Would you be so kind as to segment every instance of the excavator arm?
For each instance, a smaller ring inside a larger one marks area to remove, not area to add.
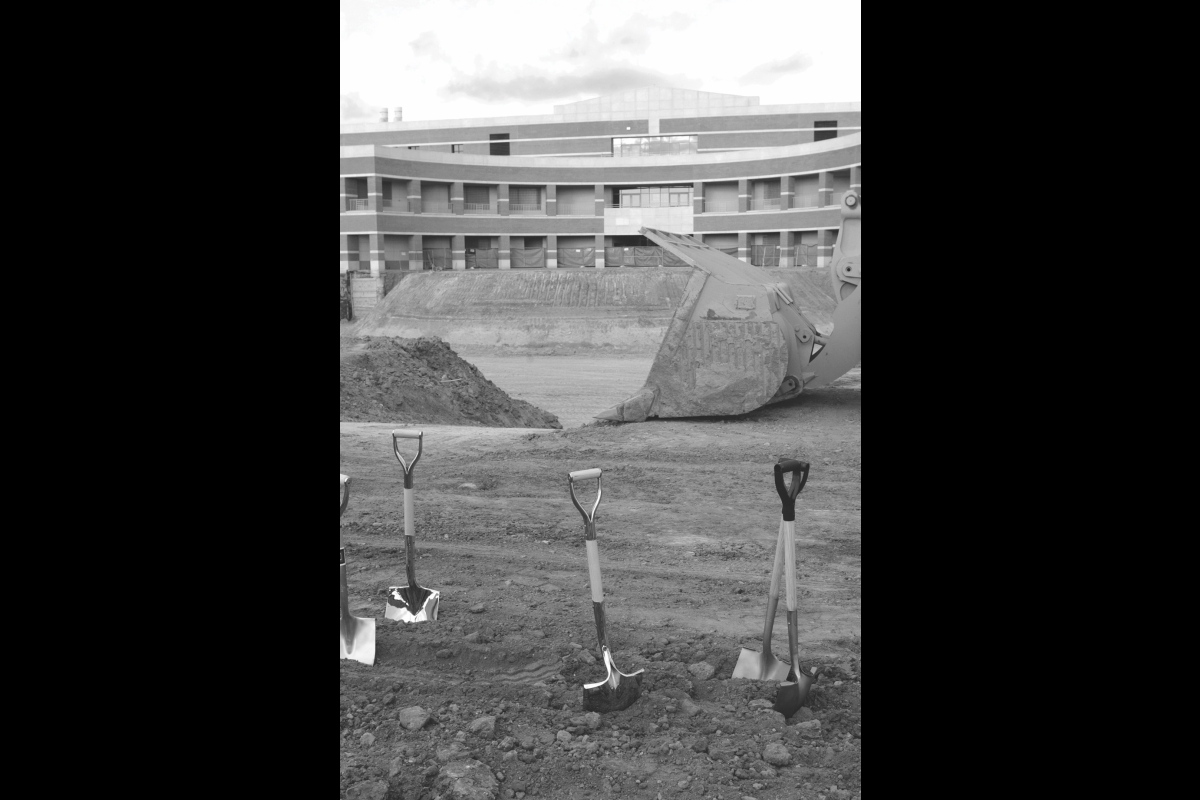
[[[642,234],[695,268],[642,390],[595,418],[635,423],[651,417],[680,417],[742,414],[764,405],[796,397],[805,390],[826,386],[861,362],[861,201],[858,192],[848,191],[842,199],[840,229],[829,268],[834,289],[833,331],[824,336],[796,304],[787,283],[779,283],[776,276],[684,235],[643,227]]]

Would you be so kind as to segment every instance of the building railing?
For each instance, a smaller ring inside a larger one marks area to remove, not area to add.
[[[793,208],[818,208],[820,205],[816,196],[804,196],[798,195],[793,198]]]
[[[510,214],[540,214],[542,210],[541,204],[516,204],[510,203],[509,208]]]
[[[392,213],[407,212],[408,208],[407,199],[388,199],[386,198],[382,200],[382,206],[384,210]]]
[[[489,203],[464,203],[464,214],[498,214],[497,208]]]
[[[565,203],[558,203],[557,215],[586,216],[593,216],[595,213],[595,207],[594,202],[587,204],[575,203],[571,204]]]
[[[449,203],[445,202],[432,201],[422,200],[422,213],[439,213],[437,212],[448,213],[451,211],[451,207]]]
[[[738,201],[734,200],[730,201],[710,200],[706,199],[702,201],[702,209],[703,213],[711,213],[734,212],[738,212]]]
[[[363,199],[347,198],[347,211],[368,210],[368,199]]]
[[[753,211],[776,210],[780,210],[780,198],[750,198],[749,210]]]

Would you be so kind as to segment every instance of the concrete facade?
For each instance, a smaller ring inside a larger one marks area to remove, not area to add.
[[[846,189],[861,191],[861,103],[761,106],[757,98],[653,87],[556,107],[551,115],[342,126],[340,168],[341,271],[378,277],[385,270],[560,268],[564,257],[573,265],[590,246],[595,252],[588,266],[603,268],[621,265],[621,253],[605,248],[649,245],[637,233],[644,226],[709,237],[717,246],[733,248],[743,260],[784,267],[828,264],[840,219],[838,204]],[[510,156],[490,156],[491,136],[507,133]],[[613,140],[618,138],[641,143],[615,157]],[[817,121],[836,137],[814,142]],[[652,136],[690,137],[657,145]],[[629,152],[668,152],[673,155],[634,155]]]

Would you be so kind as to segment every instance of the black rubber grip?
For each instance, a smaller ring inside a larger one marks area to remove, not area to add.
[[[809,474],[810,464],[806,462],[790,459],[785,459],[774,465],[774,471],[776,487],[782,502],[782,517],[784,521],[795,521],[795,498],[806,483]],[[784,472],[792,472],[793,476],[790,490],[785,484],[783,478]]]

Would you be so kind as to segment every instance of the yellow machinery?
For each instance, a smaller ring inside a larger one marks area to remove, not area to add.
[[[827,385],[861,362],[861,203],[859,193],[849,190],[842,199],[840,228],[829,268],[837,302],[833,315],[833,332],[823,336],[795,305],[788,287],[769,273],[685,235],[644,228],[641,233],[695,268],[644,385],[638,393],[595,418],[636,423],[651,417],[683,417],[743,414],[770,403],[797,397],[802,391]]]

